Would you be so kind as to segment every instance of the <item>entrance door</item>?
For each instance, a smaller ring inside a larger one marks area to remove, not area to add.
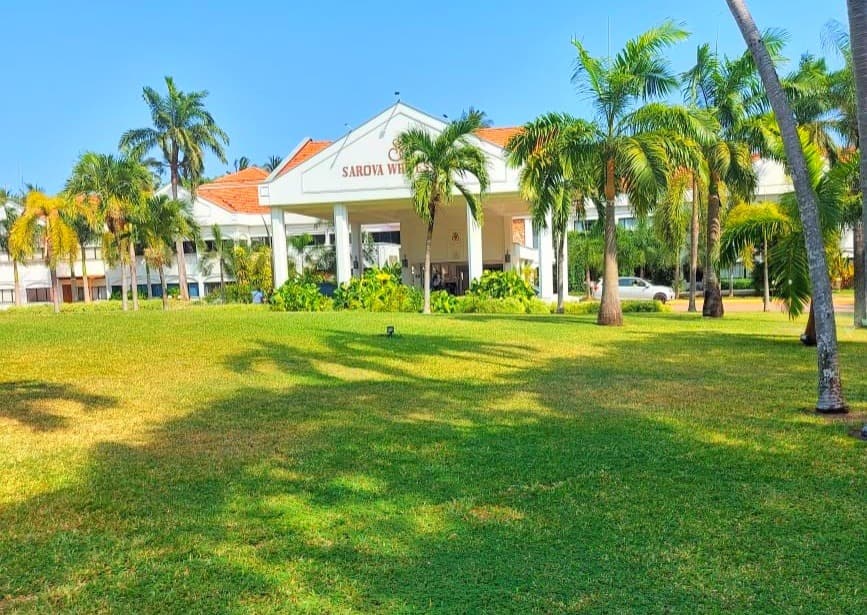
[[[73,303],[72,293],[72,289],[71,285],[64,284],[62,287],[62,299],[64,303]]]

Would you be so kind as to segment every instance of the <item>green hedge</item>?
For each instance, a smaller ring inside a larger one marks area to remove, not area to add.
[[[659,301],[626,300],[621,302],[621,306],[623,313],[647,313],[670,312],[671,307]],[[598,313],[600,304],[598,301],[583,301],[581,302],[566,302],[564,306],[564,313],[572,315],[594,314]],[[556,311],[556,305],[552,305],[552,311]]]

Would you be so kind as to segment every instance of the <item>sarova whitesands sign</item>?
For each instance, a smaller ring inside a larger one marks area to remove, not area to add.
[[[394,175],[403,175],[405,166],[401,160],[400,154],[395,144],[387,152],[387,161],[379,163],[366,163],[342,166],[341,169],[341,177],[345,178],[379,176]]]

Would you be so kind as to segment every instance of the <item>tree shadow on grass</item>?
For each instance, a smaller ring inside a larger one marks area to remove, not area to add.
[[[73,386],[35,380],[0,382],[0,417],[9,418],[29,427],[35,431],[54,431],[67,427],[68,419],[54,410],[53,405],[57,403],[70,402],[81,406],[87,411],[112,407],[118,402],[115,398],[83,392]]]
[[[860,575],[851,564],[866,547],[864,535],[844,528],[864,513],[855,471],[828,471],[837,463],[857,460],[823,443],[828,427],[788,425],[780,417],[801,392],[775,394],[759,386],[750,399],[702,405],[743,367],[690,355],[685,344],[710,344],[711,339],[677,334],[607,344],[601,355],[539,359],[528,346],[479,342],[447,334],[384,340],[350,331],[322,331],[320,350],[265,339],[226,360],[228,370],[247,374],[276,369],[287,378],[282,386],[248,386],[161,427],[144,446],[102,444],[93,451],[82,483],[0,509],[0,525],[11,529],[0,545],[0,560],[10,576],[0,575],[0,595],[33,597],[35,608],[135,611],[285,611],[516,612],[767,609],[831,605],[857,611],[858,595],[843,593]],[[737,339],[721,340],[745,362],[781,355],[789,365],[767,365],[762,379],[790,382],[792,369],[808,369],[770,338]],[[680,389],[692,379],[695,390],[685,398]],[[815,465],[813,457],[828,456],[829,465]]]

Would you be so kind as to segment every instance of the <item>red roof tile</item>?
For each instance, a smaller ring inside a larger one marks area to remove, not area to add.
[[[199,187],[197,191],[198,196],[232,213],[251,214],[261,214],[267,212],[266,208],[259,205],[258,198],[258,184],[268,176],[267,172],[257,167],[250,167],[241,171],[225,175]]]
[[[522,127],[492,127],[490,128],[481,128],[475,131],[475,134],[480,138],[495,144],[501,147],[505,147],[509,140],[515,135],[522,131]]]
[[[281,170],[277,176],[282,176],[290,170],[319,153],[332,143],[329,141],[316,141],[309,138],[298,150],[292,158]]]

